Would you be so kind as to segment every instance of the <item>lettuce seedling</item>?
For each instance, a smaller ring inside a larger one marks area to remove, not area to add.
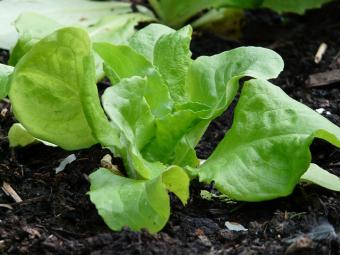
[[[130,4],[115,1],[105,2],[95,2],[87,0],[57,1],[29,1],[5,0],[0,2],[0,9],[6,10],[6,14],[0,16],[0,23],[3,24],[3,28],[0,32],[0,48],[6,48],[11,50],[9,65],[15,66],[17,63],[32,47],[36,43],[46,36],[59,29],[66,26],[77,26],[85,28],[88,31],[93,42],[109,42],[119,44],[123,43],[136,32],[136,26],[141,22],[149,22],[155,19],[149,10],[141,6],[136,6],[137,12],[133,10]],[[97,80],[103,79],[104,74],[100,58],[96,57]],[[19,38],[15,44],[12,42],[13,38],[17,38],[19,34]]]
[[[172,27],[176,28],[180,27],[184,24],[191,18],[198,14],[204,10],[215,8],[227,7],[244,8],[255,8],[261,5],[262,0],[247,0],[243,1],[231,0],[212,0],[208,1],[204,0],[189,0],[185,1],[175,0],[149,0],[149,2],[152,7],[161,21],[163,23]]]
[[[11,78],[9,95],[16,117],[35,138],[50,142],[68,150],[86,148],[98,142],[123,160],[126,176],[119,176],[107,169],[101,168],[90,175],[91,187],[89,192],[90,198],[109,227],[115,231],[127,226],[134,230],[145,228],[154,233],[164,228],[170,214],[169,191],[174,193],[185,205],[189,197],[189,184],[192,177],[206,183],[214,182],[217,189],[232,199],[244,201],[260,201],[288,195],[301,180],[314,182],[331,189],[339,190],[340,184],[339,178],[312,164],[309,147],[315,137],[325,140],[340,148],[340,128],[302,104],[290,98],[279,88],[267,81],[276,77],[283,70],[283,61],[278,54],[268,49],[253,47],[242,47],[209,57],[191,58],[190,45],[192,29],[188,26],[176,31],[162,25],[152,24],[134,34],[126,44],[96,43],[92,46],[89,34],[77,28],[66,28],[58,30],[37,43],[18,63]],[[211,156],[201,166],[195,152],[195,148],[211,121],[220,115],[227,109],[238,93],[240,93],[232,126]],[[104,69],[112,84],[100,98],[96,86],[95,63],[92,47],[103,60]],[[242,77],[248,77],[241,90],[239,82]]]
[[[2,0],[0,3],[0,22],[1,26],[0,35],[0,48],[11,50],[13,48],[18,38],[16,28],[24,40],[19,42],[23,48],[29,46],[24,44],[25,40],[30,41],[37,41],[54,31],[53,27],[77,26],[85,28],[96,32],[100,38],[103,33],[106,37],[114,34],[114,30],[119,30],[121,34],[129,33],[139,21],[153,20],[153,16],[149,10],[140,5],[136,6],[138,14],[131,8],[131,4],[118,1],[111,1],[107,2],[103,1],[77,0],[60,0],[56,1],[52,0]],[[24,13],[28,15],[25,19],[17,20]],[[46,16],[50,19],[39,20],[39,16]],[[14,27],[14,22],[20,23]],[[135,22],[135,25],[130,24]]]
[[[285,12],[291,12],[301,14],[303,14],[307,9],[318,8],[323,4],[333,0],[259,0],[245,0],[241,1],[237,0],[188,0],[184,1],[178,0],[149,0],[149,2],[163,23],[173,27],[180,27],[190,19],[204,10],[208,10],[214,8],[232,7],[233,8],[268,8],[280,13]],[[208,22],[215,19],[216,15],[220,17],[221,13],[215,12],[211,12],[206,15],[206,18],[201,19],[201,24],[203,21]]]

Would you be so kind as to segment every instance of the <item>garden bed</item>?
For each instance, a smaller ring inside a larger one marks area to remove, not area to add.
[[[13,151],[9,148],[6,136],[10,126],[15,121],[9,110],[11,106],[5,101],[0,102],[0,181],[9,183],[24,201],[15,204],[11,197],[0,191],[0,253],[11,254],[209,254],[339,254],[340,246],[340,237],[335,233],[340,231],[340,194],[311,185],[307,186],[298,186],[290,197],[259,203],[234,203],[221,201],[216,199],[212,202],[201,198],[200,189],[212,190],[212,186],[206,186],[194,182],[191,186],[191,197],[185,209],[176,198],[172,196],[172,213],[169,222],[159,234],[151,235],[146,232],[136,233],[126,230],[119,232],[112,232],[103,222],[86,194],[89,189],[88,175],[100,165],[100,159],[107,153],[98,146],[85,150],[74,152],[77,159],[60,173],[55,174],[55,169],[64,158],[73,153],[41,145],[34,145]],[[285,61],[285,70],[274,83],[283,88],[289,95],[323,114],[327,118],[339,126],[340,122],[340,95],[339,82],[323,85],[310,84],[308,80],[311,75],[340,69],[340,3],[336,2],[318,10],[310,11],[304,16],[290,16],[285,21],[276,15],[266,11],[255,11],[247,14],[247,20],[243,33],[243,39],[239,41],[230,41],[205,32],[195,32],[192,43],[193,56],[210,55],[244,45],[255,45],[270,48],[278,52]],[[227,112],[212,124],[197,149],[199,157],[207,158],[231,124],[233,112]],[[329,145],[319,141],[315,141],[312,148],[314,162],[340,176],[340,152]],[[327,43],[328,48],[319,64],[314,63],[314,55],[322,42]],[[228,230],[225,225],[226,221],[241,223],[248,231],[233,232]],[[8,57],[7,51],[1,51],[0,62],[5,63]]]

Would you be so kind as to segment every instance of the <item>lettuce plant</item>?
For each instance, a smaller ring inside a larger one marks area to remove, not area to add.
[[[244,201],[261,201],[289,195],[300,180],[313,182],[340,192],[340,182],[339,178],[312,164],[309,146],[316,137],[327,141],[340,148],[340,128],[302,104],[290,98],[279,88],[267,81],[278,76],[283,68],[283,62],[280,56],[271,50],[257,47],[243,47],[212,56],[204,56],[193,60],[189,48],[192,30],[189,25],[177,31],[162,25],[152,24],[134,34],[126,44],[96,43],[92,44],[88,33],[78,28],[63,28],[52,33],[37,43],[19,61],[11,77],[9,95],[15,116],[33,137],[55,144],[67,150],[86,148],[98,143],[111,150],[114,155],[122,158],[125,168],[125,177],[119,176],[107,169],[101,168],[90,175],[91,187],[89,193],[90,198],[109,227],[115,231],[127,226],[134,230],[145,228],[153,233],[162,229],[170,216],[170,204],[168,192],[173,192],[185,205],[188,199],[190,179],[195,178],[207,183],[214,182],[217,189],[232,199]],[[195,148],[211,121],[227,109],[238,93],[240,93],[232,126],[211,156],[201,166],[195,152]],[[100,98],[97,91],[93,48],[103,61],[104,69],[112,84]],[[240,80],[243,76],[249,78],[240,89]]]
[[[9,62],[10,66],[15,66],[22,56],[24,56],[32,47],[36,43],[49,34],[63,27],[72,26],[82,27],[88,31],[93,42],[100,42],[123,43],[136,32],[136,26],[141,22],[150,22],[154,20],[152,13],[146,8],[142,6],[136,6],[137,12],[133,9],[129,3],[124,3],[116,1],[104,2],[95,2],[87,0],[63,0],[59,1],[47,0],[37,0],[33,1],[27,0],[4,0],[0,2],[0,9],[7,11],[0,14],[0,24],[2,24],[2,28],[0,32],[0,47],[11,51]],[[102,63],[98,57],[96,58],[97,80],[103,79]]]
[[[163,23],[175,27],[179,27],[186,23],[191,18],[204,10],[215,8],[231,7],[234,8],[268,8],[280,13],[285,12],[291,12],[301,14],[303,14],[307,9],[318,8],[323,4],[333,0],[241,0],[243,1],[235,0],[188,0],[184,1],[178,0],[149,0],[149,2]],[[213,11],[207,14],[201,21],[209,22],[209,20],[214,20],[216,16],[220,16],[222,13]]]
[[[136,24],[140,21],[150,20],[154,17],[149,10],[141,6],[135,6],[139,13],[132,11],[131,4],[118,1],[98,1],[96,2],[88,0],[60,0],[56,1],[52,0],[2,0],[0,3],[0,22],[1,26],[0,35],[0,48],[11,50],[17,41],[18,36],[15,29],[17,29],[24,40],[19,42],[21,47],[28,47],[33,41],[37,41],[52,32],[57,28],[68,26],[79,26],[96,33],[98,38],[112,36],[117,29],[123,34],[129,33]],[[21,18],[18,22],[17,20],[22,14],[26,14],[26,18]],[[40,16],[46,16],[50,19],[39,19]],[[28,45],[25,45],[24,41],[29,41]],[[12,25],[16,22],[16,27]]]

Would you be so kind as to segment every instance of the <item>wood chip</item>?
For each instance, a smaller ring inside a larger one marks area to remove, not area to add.
[[[336,83],[340,83],[340,69],[335,69],[335,70],[319,73],[311,74],[309,77],[306,82],[307,87],[317,87],[331,85]]]
[[[327,49],[327,45],[326,43],[322,43],[319,47],[317,52],[314,58],[314,62],[317,64],[320,63]]]
[[[112,162],[112,156],[109,154],[107,154],[101,159],[100,163],[101,161],[101,167],[109,169],[112,169],[113,165]]]
[[[17,203],[19,203],[23,201],[13,188],[12,189],[11,185],[6,182],[3,182],[2,189],[4,191],[6,195],[11,196],[13,200]]]
[[[117,175],[124,176],[120,171],[119,172],[118,166],[114,165],[112,162],[112,156],[110,154],[106,154],[101,160],[101,167],[105,168],[109,170],[115,174]]]
[[[0,113],[0,115],[4,118],[5,118],[8,112],[8,109],[7,108],[3,108]]]

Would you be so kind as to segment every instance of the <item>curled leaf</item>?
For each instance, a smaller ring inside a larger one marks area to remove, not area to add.
[[[313,183],[328,189],[340,192],[340,178],[335,175],[332,174],[315,164],[310,164],[310,166],[305,173],[301,176],[301,181]]]
[[[15,116],[28,131],[32,135],[37,138],[57,145],[65,149],[71,150],[89,147],[96,143],[86,119],[82,108],[80,96],[80,88],[83,86],[91,86],[96,87],[94,62],[91,47],[91,43],[87,33],[84,30],[76,28],[65,28],[55,32],[37,43],[25,56],[17,65],[11,79],[9,96],[13,107]]]
[[[335,125],[308,107],[290,98],[279,88],[264,80],[257,79],[246,82],[242,91],[240,99],[236,107],[233,125],[211,156],[199,169],[199,179],[204,182],[215,182],[216,188],[233,199],[247,201],[260,201],[289,195],[309,166],[311,161],[309,147],[315,137],[321,138],[339,147],[340,143],[340,128]]]
[[[106,169],[100,169],[90,175],[91,187],[89,194],[91,200],[96,206],[99,213],[109,227],[114,230],[118,231],[127,226],[133,230],[138,231],[144,228],[153,233],[160,231],[166,224],[170,215],[170,203],[167,189],[175,193],[181,200],[185,204],[188,198],[189,190],[189,178],[181,168],[174,167],[168,169],[164,174],[150,180],[137,180],[119,176]]]

